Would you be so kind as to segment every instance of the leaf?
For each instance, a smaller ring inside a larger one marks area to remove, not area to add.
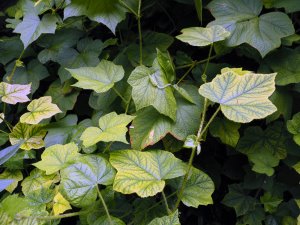
[[[201,24],[202,24],[202,16],[203,12],[202,14],[203,9],[202,4],[202,0],[194,0],[194,2],[198,18]]]
[[[241,125],[239,124],[226,119],[222,119],[218,117],[216,117],[209,127],[209,130],[212,135],[212,136],[220,138],[222,142],[223,143],[228,145],[234,147],[236,146],[240,137],[239,131],[238,131]]]
[[[173,94],[172,88],[169,86],[164,86],[169,84],[165,75],[159,71],[142,66],[139,66],[134,69],[129,77],[128,82],[132,87],[132,97],[134,101],[137,111],[148,106],[152,106],[161,113],[169,117],[173,120],[177,119],[176,118],[176,101]],[[153,79],[157,83],[156,87],[153,83]]]
[[[110,217],[111,220],[109,220],[109,219],[106,215],[104,216],[99,217],[96,221],[93,221],[95,222],[91,224],[94,225],[112,225],[110,224],[117,225],[125,225],[125,224],[121,219],[111,216]]]
[[[80,155],[78,152],[78,148],[76,144],[72,142],[65,145],[59,145],[59,144],[46,148],[43,152],[41,156],[42,160],[38,162],[33,164],[35,166],[41,170],[45,171],[47,176],[48,175],[52,174],[62,169],[72,163],[76,161],[76,160]]]
[[[263,57],[272,50],[279,47],[281,43],[281,38],[291,35],[295,32],[292,22],[287,15],[281,12],[272,12],[264,14],[260,16],[259,15],[262,9],[262,0],[238,0],[234,1],[228,0],[214,0],[207,5],[207,6],[216,20],[208,24],[208,26],[217,25],[221,25],[232,34],[230,36],[225,42],[228,47],[232,47],[237,46],[243,43],[247,43],[258,50],[262,57]]]
[[[110,0],[92,1],[76,0],[72,0],[70,4],[65,8],[64,13],[64,19],[74,16],[80,16],[84,15],[88,17],[92,20],[103,24],[109,28],[115,34],[115,30],[118,23],[125,19],[125,8],[121,6],[118,0]]]
[[[57,106],[57,105],[52,103],[52,97],[50,96],[43,96],[45,97],[41,97],[38,99],[32,100],[30,104],[27,107],[28,111],[31,111],[29,112],[24,114],[20,117],[20,121],[21,123],[34,124],[38,124],[41,120],[52,117],[54,115],[61,112],[61,111]]]
[[[0,94],[2,102],[4,102],[10,104],[23,103],[29,101],[31,100],[26,96],[31,93],[30,92],[31,88],[31,84],[25,85],[15,84],[11,84],[3,82],[1,82],[0,85]]]
[[[275,90],[275,82],[274,82],[276,74],[257,74],[249,72],[241,76],[232,70],[230,70],[214,78],[212,82],[201,85],[198,93],[212,101],[220,104],[222,112],[227,118],[236,122],[245,123],[249,122],[255,119],[261,119],[271,114],[276,111],[276,108],[268,98]]]
[[[13,182],[14,184],[14,180],[12,179],[0,179],[0,192],[1,192],[11,185]]]
[[[39,149],[43,147],[44,147],[44,143],[43,139],[44,135],[45,137],[46,131],[42,129],[42,126],[38,125],[31,125],[19,123],[13,128],[12,133],[9,134],[9,139],[12,145],[19,143],[21,140],[22,144],[20,148],[24,150]]]
[[[214,191],[214,184],[212,180],[207,174],[200,170],[196,168],[192,167],[192,168],[185,187],[183,193],[181,201],[187,206],[190,207],[198,208],[199,205],[204,205],[213,204],[212,195]],[[178,186],[182,183],[183,177],[175,179],[171,181],[171,185],[175,187],[177,190],[181,186]]]
[[[100,141],[109,142],[113,141],[117,141],[125,143],[128,143],[126,139],[126,134],[128,130],[126,126],[134,119],[134,116],[130,116],[125,114],[121,114],[119,115],[114,112],[109,113],[103,116],[99,119],[99,127],[101,128],[95,127],[90,127],[86,129],[83,133],[80,138],[83,142],[84,147],[89,147],[99,142]]]
[[[112,184],[115,174],[114,170],[107,160],[102,157],[95,155],[86,155],[79,158],[76,163],[73,164],[62,170],[61,171],[61,179],[60,190],[63,196],[73,205],[77,207],[86,207],[92,204],[96,200],[97,196],[97,185],[100,184],[104,185],[108,185]]]
[[[265,213],[262,207],[256,207],[255,209],[249,212],[242,217],[238,222],[239,225],[257,225],[262,224],[263,221],[265,217]]]
[[[278,85],[286,85],[300,82],[300,47],[294,49],[282,48],[279,50],[272,53],[265,58],[263,66],[264,65],[265,65],[269,66],[272,70],[277,72],[277,77],[276,75],[275,83]]]
[[[1,51],[0,59],[0,63],[4,65],[16,58],[18,58],[22,51],[23,46],[21,40],[20,42],[19,38],[16,39],[15,37],[3,37],[3,39],[5,38],[5,40],[4,40],[0,39],[0,53]]]
[[[76,69],[67,69],[71,74],[71,75],[79,81],[75,84],[73,86],[79,87],[85,89],[89,89],[93,90],[98,93],[102,93],[107,91],[112,88],[113,88],[114,84],[115,83],[121,80],[124,76],[124,70],[122,66],[115,65],[114,63],[106,60],[102,60],[96,67],[83,67]]]
[[[15,33],[20,33],[21,35],[21,39],[24,45],[24,50],[42,34],[45,33],[54,33],[56,29],[56,24],[58,21],[57,17],[53,14],[45,14],[40,20],[38,10],[34,6],[32,1],[25,1],[25,3],[23,7],[23,10],[25,13],[24,17],[22,22],[18,24],[14,30]]]
[[[296,113],[293,117],[292,120],[288,120],[287,123],[287,128],[290,133],[293,134],[293,139],[297,145],[298,144],[300,147],[300,112]]]
[[[256,203],[257,205],[256,199],[250,196],[245,192],[240,184],[232,184],[230,185],[229,186],[229,191],[226,195],[222,201],[222,203],[229,207],[233,207],[235,210],[237,216],[245,215],[246,214],[250,211],[254,210],[255,208]]]
[[[162,217],[160,218],[156,218],[151,221],[148,225],[180,225],[178,210],[175,211],[175,212],[167,216]]]
[[[40,170],[36,168],[37,169],[33,169],[30,173],[30,176],[28,176],[21,182],[22,190],[23,194],[26,196],[32,192],[35,191],[42,189],[49,189],[52,184],[58,182],[58,179],[57,174],[46,175],[45,172]]]
[[[300,11],[300,7],[299,2],[298,0],[274,0],[276,1],[272,1],[271,6],[268,7],[283,8],[284,8],[286,12],[287,13],[291,13],[295,12]]]
[[[0,151],[0,165],[1,165],[11,158],[13,156],[14,156],[22,144],[22,142],[18,142],[20,143],[16,143],[12,146],[10,146]]]
[[[157,52],[157,63],[160,70],[164,75],[169,82],[170,82],[174,81],[175,77],[175,67],[173,63],[172,59],[169,53],[170,52],[162,52],[161,50],[157,49],[156,48]]]
[[[53,209],[54,215],[58,215],[65,212],[66,211],[70,209],[72,209],[72,208],[69,203],[60,193],[61,192],[58,192],[53,199]]]
[[[277,209],[278,205],[284,200],[281,198],[279,198],[275,196],[272,196],[272,194],[268,192],[265,192],[263,196],[260,197],[260,201],[264,206],[265,212],[268,212],[273,213],[277,211]]]
[[[27,198],[30,200],[30,204],[34,206],[36,206],[45,207],[47,203],[50,203],[54,197],[55,193],[55,191],[51,188],[46,188],[42,187],[42,188],[32,191],[29,192],[26,197]]]
[[[110,162],[118,171],[114,180],[113,189],[124,194],[128,194],[137,193],[138,196],[145,197],[153,196],[162,191],[165,185],[165,180],[183,176],[186,172],[186,168],[185,164],[171,153],[159,150],[146,152],[142,152],[134,150],[122,150],[120,151],[112,152],[110,155]]]
[[[19,170],[7,170],[7,169],[2,173],[0,175],[0,180],[10,180],[14,181],[12,182],[7,186],[5,188],[8,192],[12,193],[14,191],[18,184],[18,181],[21,181],[23,179],[23,175],[21,171]]]
[[[286,130],[281,122],[277,122],[268,126],[264,132],[260,127],[250,127],[245,130],[244,135],[240,140],[237,146],[237,150],[248,156],[249,160],[253,162],[254,164],[253,170],[259,173],[264,173],[270,176],[274,173],[273,167],[278,165],[280,159],[284,159],[287,155],[287,142],[288,138]]]
[[[201,27],[194,27],[186,28],[182,30],[180,35],[176,36],[176,38],[193,46],[199,46],[201,47],[213,44],[213,43],[224,40],[228,37],[230,36],[230,32],[229,32],[221,26],[217,25],[216,25],[209,27],[205,28]]]
[[[197,92],[196,86],[188,85],[184,85],[181,87],[189,96],[193,100],[194,104],[190,103],[180,96],[176,96],[177,104],[176,119],[175,123],[169,118],[163,115],[158,112],[152,107],[148,107],[137,112],[137,115],[132,124],[133,128],[130,130],[131,144],[134,149],[143,149],[150,145],[154,144],[160,140],[168,133],[180,140],[185,140],[188,135],[196,132],[199,126],[200,120],[199,116],[203,109],[203,99]]]

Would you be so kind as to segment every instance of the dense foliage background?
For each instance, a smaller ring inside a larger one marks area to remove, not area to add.
[[[300,57],[300,0],[294,0],[104,0],[92,1],[76,0],[0,1],[0,99],[0,146],[0,224],[165,224],[199,224],[300,225],[300,179]]]

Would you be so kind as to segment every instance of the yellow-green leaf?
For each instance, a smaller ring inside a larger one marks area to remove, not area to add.
[[[12,133],[9,134],[9,139],[12,145],[14,145],[20,142],[20,141],[24,143],[20,146],[20,148],[24,150],[39,149],[43,147],[44,147],[44,143],[43,138],[46,134],[46,132],[41,125],[32,125],[20,123],[19,123],[13,128]]]
[[[18,184],[18,182],[22,180],[23,179],[23,175],[21,171],[19,170],[7,170],[7,169],[2,173],[0,175],[0,179],[9,179],[14,180],[10,185],[6,187],[6,190],[11,193],[14,191]]]
[[[170,215],[159,218],[156,218],[151,221],[148,225],[180,225],[179,217],[178,212],[178,210],[177,210],[171,214]]]
[[[106,60],[102,60],[96,67],[83,67],[76,69],[67,69],[71,74],[71,75],[79,81],[75,84],[73,86],[79,87],[85,89],[89,89],[93,90],[98,93],[106,92],[107,91],[113,87],[115,83],[121,80],[124,76],[124,70],[122,66],[116,65],[112,62]]]
[[[146,197],[153,196],[162,191],[165,185],[165,180],[183,176],[186,172],[186,165],[182,161],[178,159],[170,152],[158,150],[156,151],[142,152],[134,150],[122,150],[111,153],[110,160],[111,163],[118,171],[114,180],[113,189],[124,194],[129,194],[136,193],[141,197]]]
[[[237,73],[233,70],[228,70],[220,75],[218,75],[209,83],[203,84],[200,88],[198,93],[212,101],[220,104],[223,114],[229,119],[236,122],[245,123],[249,122],[255,119],[261,119],[273,113],[277,110],[276,107],[268,98],[275,90],[275,79],[276,73],[268,74],[256,74],[251,72],[241,75],[241,73]]]
[[[52,103],[52,99],[51,96],[45,96],[38,99],[33,100],[27,107],[27,108],[29,112],[22,115],[19,122],[23,123],[34,124],[38,124],[41,120],[52,117],[54,115],[61,112],[57,105]]]
[[[54,215],[58,215],[66,211],[67,210],[72,209],[71,205],[69,203],[60,193],[59,191],[55,196],[53,200],[54,204],[53,205],[53,209]]]
[[[3,82],[1,82],[0,85],[0,94],[2,102],[4,102],[10,104],[11,104],[21,103],[26,102],[31,100],[26,96],[30,93],[31,88],[31,84],[24,85],[18,84],[11,84]]]
[[[56,172],[68,165],[74,162],[76,158],[80,156],[78,152],[78,148],[76,144],[72,142],[65,145],[59,145],[61,144],[53,145],[45,149],[41,156],[42,160],[38,162],[33,164],[33,165],[42,170],[46,172],[46,175],[48,175]]]
[[[93,145],[100,141],[109,142],[113,141],[117,141],[125,143],[128,143],[126,139],[126,133],[128,130],[126,126],[136,117],[130,115],[122,114],[119,115],[114,112],[109,113],[103,116],[99,119],[99,125],[100,129],[97,127],[90,127],[85,130],[80,138],[83,142],[83,144],[86,148]]]

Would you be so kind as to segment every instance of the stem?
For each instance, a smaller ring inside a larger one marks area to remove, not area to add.
[[[203,72],[202,77],[203,82],[206,82],[206,73],[208,66],[208,65],[210,61],[213,47],[213,42],[210,46],[209,52],[205,67]]]
[[[110,142],[105,148],[103,151],[104,154],[107,150],[110,150],[110,148],[113,143],[114,142]]]
[[[202,130],[205,120],[206,116],[207,106],[208,101],[206,97],[204,100],[204,104],[203,111],[200,122],[200,124],[197,134],[197,139],[199,139],[201,134]]]
[[[211,117],[209,121],[208,121],[206,125],[203,129],[199,136],[198,138],[197,136],[197,140],[200,141],[201,139],[201,138],[209,127],[210,125],[213,121],[217,115],[218,113],[221,109],[220,105],[215,112]]]
[[[190,67],[186,72],[179,80],[177,83],[177,85],[185,78],[196,65],[196,61],[193,61],[193,62]]]
[[[1,133],[5,133],[4,134],[8,135],[10,134],[2,130],[0,130]]]
[[[1,116],[0,117],[0,118],[3,122],[4,120],[4,122],[10,131],[11,132],[12,132],[13,126],[5,119]]]
[[[111,217],[109,213],[108,208],[105,202],[99,189],[98,185],[97,184],[97,189],[98,195],[101,201],[107,215],[110,225],[113,225],[113,223],[111,219]]]
[[[138,17],[137,15],[138,24],[139,40],[139,61],[140,65],[143,65],[143,59],[142,44],[142,38],[141,23],[141,1],[143,0],[139,0],[138,9]]]
[[[191,63],[179,66],[174,69],[178,70],[176,69],[181,69],[190,67],[193,63],[196,63],[196,65],[204,63],[208,61],[208,57],[207,59],[196,61],[194,61]],[[212,57],[211,55],[210,60],[215,58],[218,56],[216,55],[213,56]]]
[[[127,114],[129,109],[130,103],[132,99],[132,96],[130,96],[130,98],[127,103],[126,105],[125,114]]]
[[[25,51],[25,48],[21,53],[19,57],[15,62],[14,66],[9,76],[6,77],[8,78],[6,78],[9,83],[11,83],[12,80],[16,70],[17,66],[17,62],[20,61]]]
[[[169,208],[166,196],[165,195],[164,191],[161,192],[163,198],[167,213],[169,216],[171,214],[171,210]]]
[[[112,88],[119,97],[126,103],[127,103],[127,101],[120,93],[114,86],[113,88]]]
[[[137,17],[138,17],[138,13],[137,13],[129,6],[122,0],[119,0],[119,1],[123,7],[125,7],[127,9]]]
[[[80,212],[76,212],[64,214],[53,216],[46,216],[42,217],[28,216],[20,217],[20,219],[25,218],[34,218],[38,220],[55,220],[65,218],[73,217],[87,213],[89,212],[87,211],[78,211]]]

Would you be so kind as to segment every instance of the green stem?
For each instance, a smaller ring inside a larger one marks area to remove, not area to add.
[[[200,138],[203,126],[205,121],[207,108],[208,100],[206,97],[204,100],[203,112],[201,116],[200,124],[197,134],[197,140]]]
[[[11,83],[12,80],[14,75],[17,68],[18,63],[21,59],[25,51],[25,48],[21,53],[19,57],[15,62],[14,66],[9,76],[6,77],[8,78],[6,78],[9,83]]]
[[[127,9],[137,17],[138,17],[138,13],[137,13],[129,6],[122,0],[119,0],[119,1],[123,7],[125,7]]]
[[[206,70],[207,72],[208,65],[210,61],[213,48],[213,42],[210,46],[208,57],[206,62],[204,70],[202,75],[202,79],[205,84],[206,81]]]
[[[196,65],[196,64],[195,60],[191,65],[190,67],[186,72],[179,80],[177,83],[177,85],[189,74]]]
[[[147,212],[161,204],[164,200],[162,200],[158,202],[151,206],[152,207],[147,208],[146,212]],[[167,196],[166,195],[166,199],[167,199],[177,194],[177,191],[176,191],[171,194]]]
[[[142,47],[143,49],[142,42],[142,38],[141,23],[141,1],[143,0],[139,0],[138,7],[138,14],[137,18],[138,22],[138,26],[139,40],[139,61],[140,65],[143,65],[143,56]]]
[[[166,210],[168,215],[172,214],[171,213],[171,210],[169,208],[166,196],[165,195],[164,191],[161,192],[163,198]]]
[[[113,143],[114,142],[110,142],[105,148],[103,151],[104,154],[107,150],[110,150],[110,148]]]
[[[127,114],[129,109],[130,103],[132,99],[132,96],[130,96],[130,98],[127,103],[126,105],[125,114]]]
[[[38,220],[55,220],[65,218],[73,217],[84,214],[88,213],[88,211],[78,211],[80,212],[76,212],[64,214],[53,216],[35,217],[37,216],[27,216],[29,217],[24,216],[20,217],[20,219],[25,218],[34,218]]]
[[[8,135],[10,134],[2,130],[0,130],[0,132]]]
[[[215,112],[211,117],[209,121],[208,121],[206,125],[203,129],[199,136],[198,138],[197,136],[197,141],[200,141],[202,137],[209,127],[210,125],[213,121],[217,115],[218,113],[221,109],[220,105]]]
[[[1,116],[0,117],[0,118],[3,122],[4,120],[4,122],[10,131],[11,132],[12,132],[13,126],[5,119]]]
[[[114,225],[113,224],[110,214],[108,210],[108,208],[103,198],[98,186],[97,185],[97,189],[98,195],[101,201],[106,213],[107,217],[109,221],[110,225]]]
[[[198,61],[194,61],[191,63],[179,66],[175,68],[176,70],[181,69],[187,68],[190,67],[194,62],[196,65],[204,63],[208,61],[208,58],[203,60]],[[217,55],[213,55],[215,56],[211,56],[210,59],[211,60],[217,57]]]
[[[112,88],[119,97],[126,103],[127,103],[127,101],[115,87]]]

